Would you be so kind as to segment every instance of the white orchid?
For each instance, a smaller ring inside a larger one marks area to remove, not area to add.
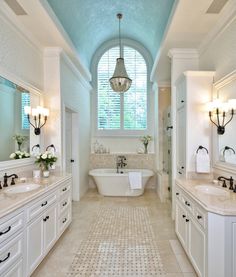
[[[25,152],[17,151],[12,153],[11,153],[9,157],[12,159],[18,159],[29,158],[30,156],[30,154],[28,152],[24,151]]]

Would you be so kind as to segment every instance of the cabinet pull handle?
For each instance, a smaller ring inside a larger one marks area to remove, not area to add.
[[[49,216],[47,216],[42,220],[46,222],[49,218]]]
[[[179,171],[178,173],[182,175],[182,172]]]
[[[177,195],[179,195],[178,191],[176,194]]]
[[[186,200],[185,202],[185,205],[190,206],[190,202],[189,204]]]
[[[184,169],[184,166],[182,166],[181,169]]]
[[[199,215],[198,214],[197,219],[201,219],[203,217]]]
[[[185,216],[187,215],[182,215],[183,218],[187,217]]]
[[[7,233],[11,230],[11,226],[9,226],[6,231],[4,231],[0,232],[0,236]]]
[[[184,103],[184,100],[181,100],[181,103]]]
[[[48,202],[46,201],[40,205],[42,206],[42,207],[47,205]]]
[[[63,206],[63,207],[67,205],[67,202],[64,202],[62,206]]]
[[[10,251],[7,255],[7,257],[2,260],[0,260],[0,264],[1,263],[7,260],[10,256]]]
[[[65,188],[62,189],[63,192],[67,190],[66,186]]]
[[[67,218],[66,218],[62,221],[63,225],[67,220]]]
[[[186,222],[189,222],[189,219],[186,219]]]

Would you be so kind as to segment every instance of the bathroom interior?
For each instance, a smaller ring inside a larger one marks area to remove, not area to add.
[[[211,277],[236,277],[236,142],[235,138],[236,106],[236,0],[129,0],[125,1],[39,0],[1,0],[0,5],[0,223],[0,277],[122,276]]]

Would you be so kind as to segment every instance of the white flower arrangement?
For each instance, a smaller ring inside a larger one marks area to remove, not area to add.
[[[55,162],[57,161],[57,157],[50,152],[46,151],[46,152],[39,154],[41,155],[36,156],[36,160],[35,163],[39,165],[39,167],[43,170],[49,170],[49,167],[52,167]]]
[[[30,156],[31,155],[27,152],[25,151],[18,151],[11,153],[9,157],[12,159],[18,159],[29,158]]]
[[[152,141],[152,137],[153,136],[148,135],[140,137],[141,142],[145,145],[148,145],[149,142]]]

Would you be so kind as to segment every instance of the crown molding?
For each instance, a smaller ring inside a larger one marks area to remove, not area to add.
[[[197,49],[189,48],[171,48],[168,53],[168,57],[172,59],[197,59],[199,58],[199,54]]]
[[[208,49],[209,45],[210,44],[216,40],[229,26],[236,18],[236,0],[231,0],[227,5],[223,11],[222,15],[221,16],[213,28],[206,36],[200,45],[198,49],[199,55],[201,55]]]

